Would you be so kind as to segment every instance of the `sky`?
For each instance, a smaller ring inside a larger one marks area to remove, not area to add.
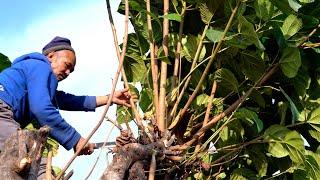
[[[70,39],[77,56],[77,63],[74,72],[65,80],[59,83],[58,89],[70,93],[78,95],[104,95],[110,93],[113,79],[115,75],[118,63],[114,46],[112,33],[108,19],[105,1],[91,0],[70,0],[66,1],[58,0],[1,0],[0,11],[0,52],[8,56],[11,61],[24,54],[32,52],[41,52],[42,47],[56,36],[66,37]],[[73,163],[67,172],[73,168],[74,174],[71,179],[73,180],[84,179],[88,174],[98,157],[99,159],[97,166],[89,179],[99,179],[112,156],[107,154],[105,149],[100,154],[100,150],[96,150],[91,156],[79,156]],[[94,112],[71,112],[61,111],[62,115],[68,123],[75,127],[80,134],[85,137],[89,134],[96,125],[101,117],[104,107],[100,107]],[[113,15],[117,30],[119,41],[122,41],[124,29],[124,16],[116,12],[120,0],[111,0],[111,4]],[[61,168],[65,166],[73,154],[73,150],[67,151],[60,146],[58,155],[53,160],[53,165]],[[89,142],[104,142],[113,126],[105,121]],[[114,141],[116,136],[120,134],[115,128],[109,137],[109,141]],[[115,119],[115,107],[111,107],[108,113],[108,117]],[[122,89],[122,84],[118,83],[117,89]]]

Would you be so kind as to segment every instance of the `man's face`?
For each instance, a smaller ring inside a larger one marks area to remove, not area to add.
[[[61,51],[52,52],[47,55],[48,58],[51,63],[51,67],[59,82],[60,81],[61,81],[68,77],[70,73],[71,73],[75,70],[74,69],[76,63],[76,59],[75,55],[72,51],[68,50],[59,50]]]

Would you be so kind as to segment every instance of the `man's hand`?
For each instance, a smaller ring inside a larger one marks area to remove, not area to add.
[[[94,149],[94,144],[90,143],[89,143],[83,147],[78,155],[80,156],[81,155],[89,155],[93,153]],[[80,147],[84,145],[85,141],[86,140],[82,137],[81,137],[78,142],[74,148],[75,153],[79,148],[80,150]]]
[[[131,96],[129,92],[129,90],[130,89],[126,88],[122,90],[115,91],[113,97],[112,102],[118,105],[124,105],[128,107],[131,107],[130,100],[130,98],[133,98],[135,102],[137,98],[136,96]]]
[[[112,103],[114,103],[118,105],[123,105],[129,107],[131,107],[130,100],[131,97],[135,103],[136,102],[138,98],[137,95],[133,94],[134,95],[130,95],[128,87],[124,89],[115,91],[112,99]],[[108,95],[106,96],[96,96],[96,106],[99,107],[107,104],[108,100],[110,96]]]

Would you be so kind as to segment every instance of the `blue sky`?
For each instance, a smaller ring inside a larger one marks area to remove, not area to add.
[[[113,78],[118,65],[114,48],[113,40],[107,15],[107,9],[104,0],[99,1],[97,0],[24,0],[2,0],[0,7],[0,52],[8,56],[11,61],[17,57],[27,53],[38,51],[55,36],[64,36],[70,39],[77,54],[77,64],[74,72],[65,80],[60,83],[58,88],[67,92],[79,95],[104,95],[110,92]],[[85,137],[88,135],[97,123],[103,111],[103,107],[97,109],[96,112],[61,112],[62,116]],[[92,156],[79,156],[72,165],[69,170],[74,169],[74,174],[71,179],[77,180],[85,178],[93,165],[99,154],[100,150],[96,150]],[[119,41],[122,40],[124,25],[124,17],[116,12],[120,0],[111,0],[111,4],[118,34]],[[107,166],[107,157],[110,159],[111,155],[107,156],[105,150],[100,155],[98,165],[90,179],[99,179],[103,171]],[[60,148],[58,156],[54,158],[53,164],[62,168],[72,156],[73,152]],[[102,126],[93,137],[91,142],[97,142],[104,141],[112,126],[104,122]],[[115,106],[108,111],[108,116],[115,119]],[[109,140],[111,142],[120,133],[116,130],[114,130]],[[118,83],[118,89],[122,88],[121,83]]]

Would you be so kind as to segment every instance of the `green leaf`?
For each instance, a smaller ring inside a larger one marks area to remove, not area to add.
[[[294,11],[298,12],[298,10],[303,6],[301,5],[295,0],[288,0],[288,2],[290,6]]]
[[[205,3],[201,3],[199,6],[200,13],[202,21],[206,24],[209,24],[210,23],[213,16],[214,15],[210,10]]]
[[[281,11],[286,14],[293,14],[294,12],[289,3],[288,0],[270,0],[272,3],[273,4]]]
[[[265,21],[270,20],[274,13],[274,7],[270,1],[268,0],[257,0],[254,2],[254,6],[255,8],[256,14],[259,18],[264,20]]]
[[[126,53],[130,54],[134,53],[140,55],[144,55],[149,49],[149,45],[147,41],[142,37],[134,33],[130,33],[129,35],[128,33],[128,37],[127,48]],[[122,49],[122,44],[121,47]]]
[[[189,35],[182,39],[182,41],[183,49],[181,53],[181,55],[185,57],[188,61],[192,62],[196,54],[198,46],[200,40],[199,37],[194,36],[190,35]],[[200,55],[198,61],[202,61],[205,56],[206,53],[206,49],[204,45],[201,50]]]
[[[245,123],[251,126],[255,126],[254,127],[257,133],[260,133],[263,129],[263,122],[261,121],[256,113],[256,112],[250,110],[246,108],[241,108],[234,114],[234,118],[235,117],[242,120]]]
[[[320,125],[320,107],[319,107],[315,109],[310,113],[310,116],[307,121],[308,123],[313,124]]]
[[[262,43],[261,43],[257,34],[252,23],[248,22],[241,14],[238,19],[239,21],[238,27],[238,31],[241,35],[243,38],[242,40],[248,43],[250,43],[256,45],[256,47],[262,50],[264,50],[265,49]]]
[[[311,136],[319,142],[320,142],[320,132],[315,130],[310,130],[308,131]]]
[[[181,15],[176,13],[170,13],[164,16],[161,16],[161,18],[167,18],[167,19],[179,22],[181,22]]]
[[[233,73],[229,70],[225,68],[221,68],[215,72],[215,79],[221,87],[231,90],[231,91],[238,92],[238,87],[239,85],[237,80]]]
[[[196,69],[192,74],[190,80],[190,88],[195,89],[197,86],[202,75],[202,71],[201,71],[198,69]],[[207,84],[207,82],[203,82],[202,86],[201,84],[201,89],[205,89]]]
[[[280,120],[280,125],[284,125],[285,124],[286,114],[288,108],[288,104],[282,101],[278,103],[278,111],[280,118],[281,122]]]
[[[292,124],[299,119],[299,112],[296,106],[289,96],[286,94],[284,90],[280,87],[280,90],[284,95],[289,102],[290,103],[290,107],[292,115]]]
[[[63,170],[61,168],[56,166],[52,166],[52,170],[56,176],[57,175],[61,173],[60,172]],[[63,173],[63,176],[65,176],[65,173]]]
[[[299,164],[303,163],[305,159],[303,155],[304,150],[304,143],[299,133],[295,131],[291,131],[285,136],[283,146],[285,147],[289,154],[291,160],[296,163]]]
[[[252,170],[244,168],[239,168],[235,170],[231,173],[230,180],[242,180],[253,179],[257,179],[256,175]]]
[[[143,58],[139,55],[135,53],[127,54],[129,53],[127,53],[124,60],[124,69],[126,73],[128,81],[131,82],[143,82],[145,78],[145,75],[147,71]]]
[[[206,107],[208,105],[209,97],[207,94],[201,94],[197,96],[195,101],[195,105],[199,107],[203,106],[201,107]]]
[[[9,67],[10,67],[11,63],[11,62],[8,57],[4,55],[1,53],[0,54],[0,72],[5,69]]]
[[[162,46],[158,49],[157,56],[158,58],[157,59],[162,61],[166,63],[171,65],[171,63],[169,57],[166,56]],[[169,52],[170,54],[170,51]]]
[[[290,14],[285,20],[281,29],[286,40],[287,39],[288,39],[297,33],[301,29],[303,24],[301,19],[297,18],[297,16]]]
[[[211,41],[216,43],[220,41],[222,39],[223,31],[212,29],[214,28],[209,28],[211,29],[208,29],[206,33],[206,37]]]
[[[286,156],[289,154],[281,144],[281,143],[272,140],[280,140],[284,138],[284,137],[290,130],[283,126],[277,125],[272,125],[265,131],[264,135],[264,139],[270,141],[269,143],[268,152],[272,154],[272,156],[279,158],[281,158]]]
[[[299,180],[310,179],[310,178],[305,170],[298,169],[294,171],[293,176],[293,180]]]
[[[249,97],[249,99],[250,99],[258,104],[260,107],[265,108],[266,103],[264,98],[260,92],[258,90],[254,89],[253,89]]]
[[[284,48],[280,61],[280,66],[282,71],[287,77],[292,78],[296,76],[301,65],[301,61],[300,52],[298,48],[289,47],[285,49]]]
[[[268,162],[265,153],[262,151],[265,149],[259,148],[261,146],[256,146],[256,145],[249,148],[248,148],[250,159],[251,159],[253,164],[255,168],[258,173],[259,177],[262,177],[266,176],[268,167]]]
[[[304,3],[311,3],[315,1],[316,0],[299,0],[299,2]]]
[[[129,109],[128,107],[124,106],[119,106],[118,104],[116,113],[117,117],[117,122],[120,124],[126,123],[127,122],[131,122],[129,121],[133,120],[133,113],[131,108]]]
[[[296,92],[297,92],[299,96],[304,97],[306,95],[307,89],[309,89],[311,81],[311,77],[307,74],[309,73],[304,71],[299,71],[297,75],[295,76],[293,80],[294,82],[293,84]]]
[[[153,102],[152,103],[153,99],[153,93],[152,89],[148,88],[144,88],[142,89],[140,94],[141,94],[139,101],[139,106],[143,112],[145,112],[149,110],[150,109],[148,109]]]
[[[49,136],[47,139],[42,155],[42,157],[46,157],[48,156],[49,148],[52,152],[52,155],[55,156],[58,154],[59,144],[56,140]]]
[[[306,170],[308,174],[311,178],[311,179],[316,180],[320,179],[320,171],[319,162],[319,158],[316,157],[317,154],[313,153],[310,153],[310,154],[306,156]]]
[[[262,58],[255,53],[257,52],[254,52],[245,50],[240,52],[240,67],[244,75],[250,79],[251,81],[255,82],[260,79],[263,74],[264,74],[266,70],[266,66],[264,63]]]
[[[303,154],[304,150],[304,143],[299,133],[295,131],[291,131],[285,127],[284,126],[276,125],[271,125],[265,132],[264,136],[265,140],[269,141],[269,146],[268,150],[271,155],[278,158],[284,157],[288,155],[292,161],[298,164],[300,164],[304,162],[304,158]]]
[[[232,121],[234,122],[230,123],[221,130],[219,134],[221,140],[219,146],[223,146],[230,145],[236,143],[237,143],[242,140],[242,139],[244,135],[245,131],[243,127],[239,121]]]

